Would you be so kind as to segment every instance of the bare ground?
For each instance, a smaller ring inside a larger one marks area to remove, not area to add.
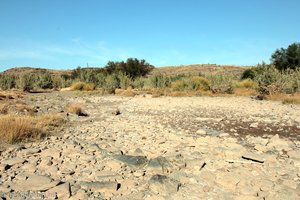
[[[69,122],[64,131],[39,142],[11,146],[1,153],[1,181],[0,192],[5,195],[26,192],[42,194],[48,193],[55,194],[61,199],[204,199],[299,199],[300,183],[300,145],[299,141],[300,129],[300,105],[284,105],[279,102],[259,101],[246,97],[203,97],[173,98],[169,97],[153,98],[146,96],[127,97],[111,96],[76,95],[71,92],[55,92],[44,94],[32,94],[26,97],[29,104],[39,108],[39,113],[56,112],[65,112],[65,104],[74,102],[82,104],[89,116],[83,117],[65,113]],[[42,189],[34,185],[36,183],[46,185]],[[24,186],[30,184],[34,186],[29,189]],[[120,114],[116,115],[118,109]]]

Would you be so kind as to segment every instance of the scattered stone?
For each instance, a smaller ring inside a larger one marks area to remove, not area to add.
[[[170,162],[164,157],[160,156],[153,159],[150,159],[150,160],[147,166],[147,171],[158,172],[165,173],[163,172],[168,172],[171,167],[171,166]]]
[[[208,133],[204,130],[202,129],[198,129],[200,130],[197,130],[196,134],[202,135],[206,135]]]
[[[173,179],[167,177],[167,176],[157,174],[153,176],[152,176],[150,180],[149,181],[149,187],[154,193],[159,194],[164,196],[168,196],[177,192],[178,192],[181,185],[179,182]]]
[[[24,192],[27,191],[46,191],[49,189],[54,187],[59,184],[59,181],[53,181],[51,177],[40,175],[28,175],[26,180],[22,180],[17,182],[10,186],[12,187],[14,191]]]
[[[70,184],[68,183],[64,183],[62,184],[61,184],[52,188],[47,191],[49,193],[55,193],[58,199],[68,199],[70,196],[71,195],[70,190]]]
[[[123,155],[117,155],[113,157],[115,157],[115,159],[116,159],[131,166],[137,167],[141,167],[146,165],[148,161],[146,157],[144,156],[139,156]]]
[[[22,163],[26,162],[26,160],[22,158],[16,157],[14,158],[8,159],[1,162],[2,165],[7,165],[12,166],[18,164],[24,164]]]
[[[109,192],[109,193],[117,191],[121,186],[121,184],[116,182],[83,182],[82,181],[81,186],[84,189],[91,190],[93,192]]]

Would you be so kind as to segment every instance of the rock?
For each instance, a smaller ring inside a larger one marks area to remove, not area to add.
[[[81,189],[77,191],[75,195],[74,195],[68,200],[80,200],[89,199],[89,197],[86,191],[82,189]]]
[[[117,155],[113,157],[115,157],[115,159],[116,159],[123,162],[124,163],[128,164],[129,166],[140,167],[145,166],[148,161],[146,157],[144,156],[139,156],[123,155]]]
[[[7,170],[12,166],[10,166],[6,164],[0,164],[0,172],[2,172]]]
[[[284,149],[284,150],[289,149],[287,150],[291,149],[289,147],[289,143],[286,141],[282,139],[280,139],[278,134],[277,134],[271,138],[268,143],[267,146],[268,147],[274,148],[279,150]]]
[[[160,156],[153,159],[150,159],[150,160],[147,166],[147,171],[150,171],[158,173],[163,173],[169,171],[170,167],[171,169],[171,164],[169,162],[165,157]]]
[[[258,124],[259,125],[256,121],[255,123],[251,123],[249,127],[252,128],[258,128]]]
[[[22,180],[17,182],[12,185],[11,186],[13,190],[21,192],[30,191],[45,191],[49,189],[54,187],[59,184],[59,181],[53,181],[51,177],[40,175],[28,175],[26,180]]]
[[[84,189],[91,190],[93,192],[107,192],[111,193],[117,191],[121,186],[121,184],[116,182],[102,182],[96,181],[98,182],[83,182],[81,183],[81,187]]]
[[[181,185],[180,182],[177,181],[173,179],[167,177],[167,176],[157,174],[153,176],[152,176],[150,180],[149,181],[149,187],[154,193],[159,194],[164,196],[168,196],[177,192],[178,192]]]
[[[200,129],[196,131],[196,134],[202,135],[206,135],[207,133],[205,130],[201,129]]]
[[[70,196],[71,195],[70,190],[70,184],[68,183],[64,183],[62,184],[61,184],[52,188],[47,191],[49,193],[55,193],[58,199],[68,199]]]
[[[19,152],[18,155],[21,156],[25,155],[26,156],[41,152],[41,150],[37,148],[29,148],[25,149]]]
[[[26,160],[22,158],[15,157],[15,158],[8,159],[1,162],[1,164],[6,165],[12,166],[18,164],[24,164],[22,163],[26,162]]]
[[[42,158],[43,157],[52,157],[54,159],[59,159],[61,155],[61,152],[59,150],[55,149],[44,149],[46,150],[42,150],[40,154]]]
[[[217,179],[214,181],[219,184],[223,187],[232,191],[233,191],[237,188],[236,187],[240,180],[239,180],[238,176],[235,175],[237,174],[231,173],[226,173],[222,172],[224,173],[220,173],[217,175]]]

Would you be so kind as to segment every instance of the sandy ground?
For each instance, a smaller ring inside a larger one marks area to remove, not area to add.
[[[28,104],[40,107],[39,113],[62,112],[68,122],[63,132],[59,132],[41,141],[30,143],[14,145],[2,152],[0,158],[1,183],[0,192],[3,196],[11,194],[17,196],[21,194],[34,195],[41,194],[48,198],[52,198],[56,196],[60,199],[300,199],[300,189],[300,105],[284,105],[279,102],[260,101],[245,97],[193,97],[181,98],[167,97],[153,98],[147,95],[131,97],[84,95],[76,95],[71,92],[55,92],[47,94],[32,94],[27,97]],[[89,115],[85,117],[65,113],[65,105],[72,102],[81,103]],[[117,109],[121,113],[116,115]]]

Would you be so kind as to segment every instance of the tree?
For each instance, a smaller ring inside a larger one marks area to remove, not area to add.
[[[281,71],[289,69],[295,70],[296,68],[300,69],[300,43],[292,43],[294,44],[289,45],[287,49],[281,48],[282,49],[277,49],[272,55],[271,59],[271,63],[274,64],[277,69]]]
[[[134,79],[138,77],[147,75],[147,74],[155,67],[151,65],[144,60],[139,60],[136,58],[128,58],[126,62],[123,61],[119,62],[115,62],[109,61],[105,67],[106,70],[108,74],[111,74],[117,72],[121,72],[125,74],[131,78]]]

